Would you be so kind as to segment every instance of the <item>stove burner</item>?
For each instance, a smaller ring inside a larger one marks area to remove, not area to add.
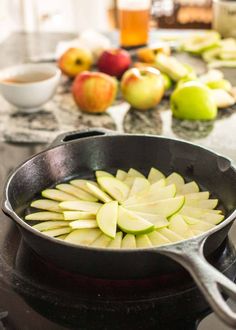
[[[207,304],[187,272],[184,271],[174,275],[168,275],[155,278],[150,278],[130,280],[113,280],[95,279],[64,271],[58,268],[42,259],[31,250],[22,239],[15,227],[9,224],[4,236],[0,231],[0,279],[2,274],[5,285],[16,294],[21,297],[35,310],[40,314],[53,321],[70,329],[74,328],[87,330],[94,329],[98,330],[111,329],[136,329],[163,329],[167,330],[180,329],[196,329],[198,320],[205,316],[209,312]],[[234,247],[228,239],[214,253],[208,260],[212,263],[231,279],[235,279],[236,269],[236,253]],[[58,326],[54,329],[65,329]]]

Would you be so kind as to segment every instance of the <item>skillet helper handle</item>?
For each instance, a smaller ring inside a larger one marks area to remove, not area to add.
[[[90,128],[92,129],[88,129],[80,131],[81,130],[76,131],[66,132],[61,134],[56,137],[54,141],[50,144],[50,147],[53,147],[61,145],[67,142],[78,140],[84,138],[96,136],[108,135],[115,134],[115,131],[110,130],[101,128]]]
[[[231,327],[236,328],[236,313],[230,307],[225,300],[222,293],[224,293],[228,296],[236,301],[236,284],[234,283],[209,263],[205,258],[203,253],[203,249],[206,237],[201,238],[193,242],[189,241],[184,242],[180,245],[161,247],[161,253],[171,258],[180,264],[189,272],[210,306],[219,318],[226,324]]]

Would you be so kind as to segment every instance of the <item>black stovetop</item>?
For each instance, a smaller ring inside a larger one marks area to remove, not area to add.
[[[93,279],[66,272],[43,260],[32,251],[21,238],[20,231],[3,215],[0,219],[0,329],[21,330],[39,330],[43,329],[58,330],[70,329],[89,330],[111,330],[121,329],[138,330],[161,329],[168,330],[180,329],[189,330],[193,329],[208,330],[211,326],[216,330],[228,329],[213,314],[207,316],[210,312],[204,299],[186,272],[170,276],[164,276],[157,278],[124,281],[112,280]],[[236,251],[232,239],[227,239],[221,247],[208,260],[212,263],[229,277],[234,280],[236,276]]]

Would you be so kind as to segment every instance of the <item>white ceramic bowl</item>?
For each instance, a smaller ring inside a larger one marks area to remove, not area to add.
[[[23,64],[16,66],[7,68],[0,71],[0,91],[4,98],[10,103],[16,107],[21,111],[26,112],[31,112],[39,110],[49,99],[51,99],[55,92],[59,82],[61,74],[61,71],[55,66],[51,64]],[[15,82],[14,83],[14,79],[21,76],[27,76],[25,75],[32,77],[34,81],[28,81],[23,83]]]

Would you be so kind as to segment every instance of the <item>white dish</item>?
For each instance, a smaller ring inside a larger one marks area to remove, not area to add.
[[[16,107],[19,111],[26,112],[33,112],[41,109],[42,105],[52,98],[55,92],[59,82],[61,74],[61,71],[55,66],[51,64],[24,64],[15,66],[4,69],[0,71],[0,91],[3,97],[10,103]],[[29,75],[32,79],[23,83],[16,80],[20,77],[24,77]]]

